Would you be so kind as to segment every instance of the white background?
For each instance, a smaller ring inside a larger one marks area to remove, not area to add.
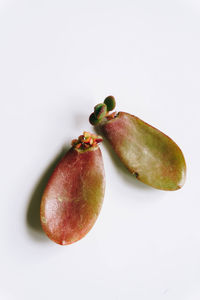
[[[46,299],[121,300],[163,300],[200,300],[200,201],[199,192],[200,144],[199,140],[200,88],[200,4],[198,0],[140,1],[128,0],[98,1],[36,0],[22,1],[0,0],[0,152],[1,181],[0,218],[0,300]],[[39,205],[42,192],[54,165],[71,141],[85,130],[93,130],[88,121],[93,106],[111,94],[116,97],[118,111],[126,111],[137,116],[168,134],[182,148],[187,164],[187,182],[181,190],[174,192],[166,192],[153,189],[133,179],[114,155],[108,151],[105,143],[101,145],[106,173],[106,190],[103,208],[95,226],[84,239],[70,246],[60,246],[50,241],[40,229],[39,220]]]

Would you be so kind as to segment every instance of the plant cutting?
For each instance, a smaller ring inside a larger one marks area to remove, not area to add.
[[[115,107],[115,98],[112,96],[108,96],[103,103],[98,104],[94,107],[94,111],[89,118],[90,123],[96,127],[107,139],[122,162],[136,178],[146,184],[158,189],[165,190],[175,190],[179,189],[184,185],[186,174],[186,163],[182,151],[174,141],[164,133],[133,115],[126,112],[111,112]]]
[[[43,230],[51,240],[61,245],[65,245],[73,243],[84,237],[90,230],[93,226],[100,212],[103,202],[105,187],[105,178],[103,161],[101,151],[98,145],[98,143],[102,141],[101,137],[85,131],[78,139],[73,140],[71,149],[69,150],[58,164],[49,180],[42,197],[40,211],[40,217]]]

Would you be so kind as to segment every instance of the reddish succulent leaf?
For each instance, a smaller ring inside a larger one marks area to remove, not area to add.
[[[165,190],[176,190],[182,187],[185,181],[186,171],[186,166],[184,157],[182,152],[173,140],[157,129],[146,123],[140,119],[134,116],[124,112],[119,112],[116,116],[114,115],[108,116],[98,125],[111,144],[116,153],[132,174],[135,173],[137,178],[143,182],[155,188]]]
[[[41,222],[43,229],[49,238],[55,242],[62,245],[70,244],[79,240],[87,234],[94,224],[99,214],[103,201],[105,186],[104,170],[101,152],[98,145],[84,150],[81,150],[74,147],[71,148],[57,166],[48,182],[42,198],[40,212]]]

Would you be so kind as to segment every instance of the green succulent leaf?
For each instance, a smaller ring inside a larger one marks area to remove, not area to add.
[[[137,179],[155,188],[163,190],[176,190],[182,187],[185,181],[186,173],[186,166],[184,157],[182,151],[173,140],[163,133],[135,116],[129,114],[124,112],[119,112],[115,118],[107,121],[99,125],[102,131],[109,141],[115,151],[121,160],[130,171],[131,173],[136,174]]]
[[[109,111],[111,111],[115,108],[116,104],[115,98],[113,96],[109,96],[105,98],[104,103],[106,104],[108,112]]]
[[[97,120],[100,120],[106,116],[107,112],[107,108],[106,104],[102,103],[98,104],[94,107],[94,114]]]

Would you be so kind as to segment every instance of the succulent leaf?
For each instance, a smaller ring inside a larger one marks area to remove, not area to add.
[[[116,104],[115,98],[113,96],[109,96],[105,98],[104,103],[106,104],[108,112],[109,111],[111,111],[115,108]]]
[[[119,112],[114,118],[107,118],[107,120],[99,124],[99,127],[107,138],[115,151],[119,157],[132,174],[136,174],[137,179],[155,188],[165,190],[176,190],[182,187],[185,181],[186,173],[186,166],[184,157],[182,152],[173,140],[163,133],[135,116],[129,114],[124,112]]]
[[[94,113],[92,113],[89,118],[89,122],[93,125],[97,125],[99,122],[100,121],[96,118]]]
[[[93,135],[85,132],[78,139],[73,141],[73,145],[56,167],[46,187],[41,201],[40,214],[41,223],[44,231],[50,239],[59,244],[64,245],[70,244],[79,240],[86,235],[93,226],[100,212],[103,201],[105,186],[105,177],[102,156],[98,143],[100,140],[99,136]],[[90,145],[89,137],[91,140],[91,136],[93,136],[93,141]],[[80,142],[81,138],[85,141]]]
[[[94,107],[94,114],[97,120],[100,120],[106,116],[107,112],[107,108],[106,104],[102,103],[98,104]]]

